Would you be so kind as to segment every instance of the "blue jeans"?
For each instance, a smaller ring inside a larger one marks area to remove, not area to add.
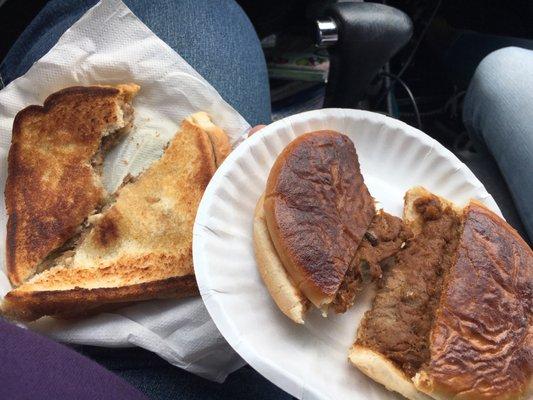
[[[471,136],[477,144],[480,151],[489,153],[495,159],[502,174],[507,183],[521,219],[531,240],[533,240],[533,51],[515,47],[507,47],[493,52],[483,59],[477,68],[471,81],[465,100],[463,112],[463,120]],[[533,41],[528,44],[533,50]]]
[[[252,125],[270,123],[270,98],[266,65],[258,38],[251,23],[239,6],[233,0],[123,0],[127,5],[151,30],[174,49],[214,86],[226,101],[230,104]],[[123,377],[153,399],[226,399],[249,398],[269,400],[274,399],[291,399],[288,395],[262,377],[249,367],[245,367],[233,373],[223,385],[207,381],[172,366],[153,354],[141,349],[104,349],[82,346],[77,350],[102,364],[109,369]],[[14,45],[0,65],[0,75],[6,85],[23,74],[56,43],[59,37],[92,6],[96,4],[97,0],[51,0],[27,28]]]
[[[252,24],[239,6],[232,0],[122,0],[156,35],[167,43],[201,74],[251,125],[270,123],[270,99],[266,64],[258,38]],[[0,74],[5,84],[22,75],[55,44],[61,35],[91,7],[96,4],[97,0],[51,0],[20,36],[0,65]]]

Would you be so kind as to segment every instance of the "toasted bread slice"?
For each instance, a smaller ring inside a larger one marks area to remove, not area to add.
[[[191,122],[203,120],[194,118],[183,121],[180,131],[170,143],[162,157],[137,178],[124,185],[117,193],[115,203],[103,212],[90,218],[91,227],[71,254],[64,254],[57,266],[41,273],[7,294],[2,305],[2,312],[9,317],[22,320],[32,320],[44,315],[63,316],[72,316],[107,303],[121,303],[160,297],[183,297],[197,293],[192,260],[192,229],[198,205],[205,189],[217,167],[215,154],[220,150],[220,145],[213,145],[205,127]],[[227,138],[223,145],[229,145]]]
[[[200,127],[208,134],[213,146],[217,167],[221,165],[224,160],[229,154],[231,151],[231,146],[227,136],[220,127],[219,127],[212,122],[208,114],[204,112],[198,112],[186,118],[189,122]]]
[[[30,106],[19,112],[14,119],[12,142],[8,159],[8,175],[5,192],[6,206],[8,214],[6,253],[8,275],[12,285],[19,285],[34,274],[46,258],[78,232],[84,220],[100,206],[106,197],[106,193],[100,181],[99,166],[103,159],[103,153],[122,135],[130,129],[133,119],[132,99],[140,88],[134,84],[125,84],[114,87],[106,86],[71,87],[52,94],[45,101],[43,106]]]

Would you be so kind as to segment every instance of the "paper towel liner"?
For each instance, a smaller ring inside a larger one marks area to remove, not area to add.
[[[279,311],[261,280],[254,257],[252,234],[253,213],[257,200],[264,190],[270,169],[277,156],[290,141],[303,133],[323,129],[337,130],[349,136],[355,143],[363,175],[371,193],[385,210],[401,216],[404,192],[412,186],[420,185],[461,205],[471,198],[479,200],[501,215],[495,202],[470,170],[449,151],[433,139],[407,124],[379,114],[363,111],[339,109],[325,109],[295,115],[276,122],[263,129],[239,146],[218,170],[208,186],[200,205],[193,233],[193,253],[196,275],[202,297],[212,318],[224,336],[232,346],[251,366],[285,391],[300,399],[358,399],[362,400],[400,398],[368,379],[348,363],[347,351],[354,341],[357,327],[364,311],[369,308],[372,297],[372,289],[367,290],[358,301],[347,313],[324,318],[317,312],[312,312],[303,326],[293,323]]]
[[[10,145],[13,119],[17,112],[31,104],[41,104],[48,95],[62,88],[75,85],[135,82],[142,88],[134,103],[136,113],[134,130],[121,144],[108,154],[104,166],[103,183],[112,193],[128,172],[135,176],[162,154],[163,148],[176,131],[183,118],[197,111],[208,111],[215,123],[223,128],[234,145],[249,127],[246,121],[217,93],[215,89],[173,50],[155,35],[120,0],[103,0],[92,8],[65,33],[48,53],[35,63],[25,75],[12,82],[0,92],[0,186],[4,189],[7,175],[7,157]],[[57,340],[71,343],[113,347],[139,346],[154,352],[173,364],[189,371],[220,382],[231,372],[244,364],[222,337],[211,320],[200,297],[181,300],[160,300],[141,303],[117,311],[75,321],[61,321],[45,318],[28,326]],[[0,198],[0,294],[5,294],[10,288],[5,272],[5,243],[7,218],[3,194]]]

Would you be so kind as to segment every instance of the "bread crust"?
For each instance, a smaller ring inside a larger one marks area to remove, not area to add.
[[[323,308],[332,301],[360,242],[375,213],[374,201],[364,183],[354,145],[348,137],[333,131],[319,131],[305,134],[292,141],[277,158],[270,172],[265,193],[265,214],[269,233],[282,262],[295,284],[316,307]]]
[[[192,229],[198,205],[205,189],[216,169],[214,147],[203,127],[184,119],[180,131],[171,142],[160,159],[156,161],[137,178],[121,187],[116,196],[116,202],[102,213],[91,218],[91,228],[70,256],[66,257],[56,266],[37,275],[27,282],[8,293],[2,305],[2,313],[10,318],[28,320],[36,319],[44,315],[67,317],[82,315],[104,308],[108,305],[164,297],[182,297],[197,294],[192,257]]]
[[[96,154],[106,131],[126,128],[120,104],[129,103],[139,89],[137,85],[127,84],[114,87],[108,86],[70,87],[50,95],[42,106],[32,105],[19,112],[14,119],[12,141],[8,157],[8,174],[5,192],[6,207],[8,214],[6,253],[8,276],[13,285],[18,285],[31,276],[46,256],[74,235],[82,222],[104,200],[105,192],[91,164],[91,158]]]
[[[349,358],[350,362],[366,375],[375,381],[383,385],[390,391],[396,392],[411,400],[429,400],[430,398],[417,390],[409,377],[389,360],[381,354],[366,347],[355,344],[349,349]]]
[[[220,166],[224,160],[229,154],[231,151],[231,147],[228,136],[224,132],[223,130],[212,122],[209,116],[206,112],[198,112],[193,114],[185,119],[192,124],[201,128],[207,133],[212,144],[215,157],[216,167]]]
[[[299,324],[304,324],[305,314],[310,304],[301,291],[295,286],[278,256],[269,234],[265,218],[264,207],[264,195],[262,195],[259,200],[256,206],[254,216],[254,251],[260,274],[271,296],[280,310],[289,318],[293,321]]]
[[[513,228],[479,202],[473,201],[466,207],[464,227],[454,264],[447,275],[431,334],[431,357],[429,365],[414,378],[419,390],[423,391],[438,399],[456,398],[461,400],[488,399],[508,400],[513,399],[525,399],[531,384],[533,371],[533,252]]]
[[[32,321],[46,315],[64,319],[76,318],[94,314],[102,311],[115,309],[134,302],[159,298],[182,298],[197,295],[198,289],[193,275],[186,275],[121,287],[107,288],[95,288],[91,289],[78,287],[68,290],[53,290],[49,291],[21,292],[13,291],[7,294],[1,305],[1,313],[7,318],[19,321]]]
[[[526,399],[532,394],[533,348],[532,300],[533,296],[533,251],[508,224],[482,204],[473,199],[463,210],[442,198],[438,199],[443,203],[453,207],[454,211],[463,217],[462,229],[452,263],[445,274],[439,303],[435,311],[429,338],[429,357],[413,378],[411,383],[408,377],[384,355],[356,342],[350,352],[350,361],[366,374],[389,389],[396,391],[409,398],[414,398],[414,388],[438,400],[456,399],[462,400],[493,399],[497,400]],[[418,234],[422,225],[414,206],[416,199],[427,196],[431,193],[419,186],[408,191],[405,196],[404,219]]]

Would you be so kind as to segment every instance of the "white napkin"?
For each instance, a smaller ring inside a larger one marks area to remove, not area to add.
[[[108,155],[104,167],[104,184],[109,191],[114,191],[127,173],[137,174],[162,154],[163,147],[177,130],[181,120],[191,113],[202,110],[208,112],[216,124],[223,128],[234,144],[249,129],[249,125],[232,107],[228,105],[209,83],[204,79],[173,50],[153,33],[119,0],[102,0],[61,36],[57,44],[25,74],[0,91],[0,187],[5,187],[7,171],[7,156],[10,144],[13,119],[17,112],[31,104],[42,104],[47,95],[67,86],[91,84],[135,82],[142,88],[134,103],[136,114],[136,127],[129,137]],[[107,313],[77,321],[59,321],[47,318],[27,326],[62,342],[113,347],[137,346],[153,351],[172,364],[212,380],[223,381],[228,374],[244,364],[219,333],[209,316],[200,297],[181,300],[160,300],[141,303],[111,313]],[[5,239],[7,218],[3,196],[0,196],[0,250],[1,256],[0,294],[4,295],[10,288],[5,272]]]

